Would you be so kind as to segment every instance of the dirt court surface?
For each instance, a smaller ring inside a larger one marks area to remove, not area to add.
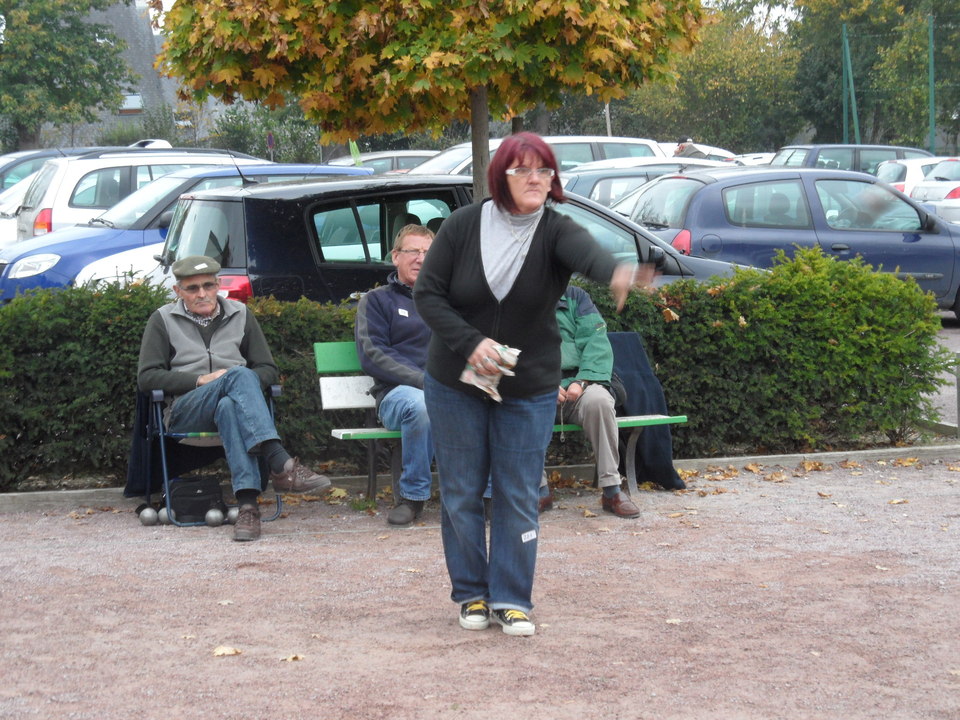
[[[141,527],[128,500],[88,508],[69,504],[0,514],[0,718],[268,718],[574,720],[608,719],[892,719],[960,717],[960,461],[902,458],[791,467],[744,465],[689,477],[687,492],[642,492],[637,500],[644,514],[634,522],[602,514],[595,490],[561,494],[556,509],[543,515],[534,600],[535,637],[509,638],[495,626],[479,633],[460,630],[443,562],[435,501],[414,528],[391,529],[384,518],[321,502],[290,504],[287,517],[266,526],[261,542],[232,543],[232,528]],[[216,656],[223,646],[240,654]]]

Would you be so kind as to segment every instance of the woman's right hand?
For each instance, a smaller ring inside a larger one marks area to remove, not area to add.
[[[468,358],[468,362],[478,374],[490,376],[500,374],[500,370],[497,363],[500,357],[498,349],[501,344],[489,338],[485,338],[476,347]]]

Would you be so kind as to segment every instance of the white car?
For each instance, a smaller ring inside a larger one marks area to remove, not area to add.
[[[723,161],[712,160],[700,158],[670,157],[659,157],[623,157],[600,160],[584,163],[573,168],[570,172],[577,173],[600,170],[638,168],[650,166],[658,167],[666,167],[673,171],[678,171],[684,168],[712,167],[725,166],[729,164]]]
[[[555,154],[560,170],[565,171],[589,161],[618,157],[666,157],[657,141],[647,139],[603,136],[545,136],[541,138],[549,145]],[[472,144],[467,142],[450,147],[409,171],[409,174],[449,174],[472,175]],[[503,139],[491,139],[489,145],[492,156]]]
[[[102,258],[83,267],[73,281],[76,286],[94,285],[102,283],[109,284],[124,284],[136,282],[149,282],[155,284],[164,284],[165,268],[155,259],[163,251],[164,241],[131,249]]]
[[[932,168],[924,179],[916,183],[910,193],[910,197],[919,202],[931,206],[940,217],[951,222],[960,222],[960,157],[953,156],[943,159]]]
[[[934,167],[941,161],[950,158],[943,156],[917,157],[883,161],[877,167],[877,177],[882,181],[890,185],[904,194],[909,196],[917,183],[923,181]]]
[[[239,158],[254,159],[249,156],[222,150],[206,149],[184,149],[127,148],[119,150],[103,150],[75,156],[50,159],[44,164],[28,188],[18,217],[17,238],[22,241],[63,228],[87,222],[146,184],[170,172],[187,167],[232,164]]]
[[[17,242],[17,211],[21,204],[28,188],[36,172],[28,175],[18,182],[0,193],[0,249]]]
[[[373,168],[374,174],[399,173],[404,173],[440,153],[435,150],[389,150],[360,153],[358,157],[360,162],[356,163],[352,155],[335,158],[327,163],[336,166],[356,166]]]

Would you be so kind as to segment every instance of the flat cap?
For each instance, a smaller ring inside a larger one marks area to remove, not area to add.
[[[217,261],[207,256],[189,256],[173,262],[172,271],[177,280],[193,276],[204,274],[216,275],[220,271],[221,267]]]

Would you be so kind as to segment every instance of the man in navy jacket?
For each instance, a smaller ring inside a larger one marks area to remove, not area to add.
[[[420,515],[425,501],[430,497],[433,442],[423,397],[423,377],[431,331],[418,314],[412,295],[412,289],[435,233],[421,225],[406,225],[396,236],[391,255],[396,270],[388,279],[388,283],[365,294],[359,302],[355,327],[357,350],[362,370],[376,381],[371,393],[376,397],[378,417],[386,428],[401,431],[402,471],[399,481],[400,496],[386,518],[391,525],[408,525]]]

